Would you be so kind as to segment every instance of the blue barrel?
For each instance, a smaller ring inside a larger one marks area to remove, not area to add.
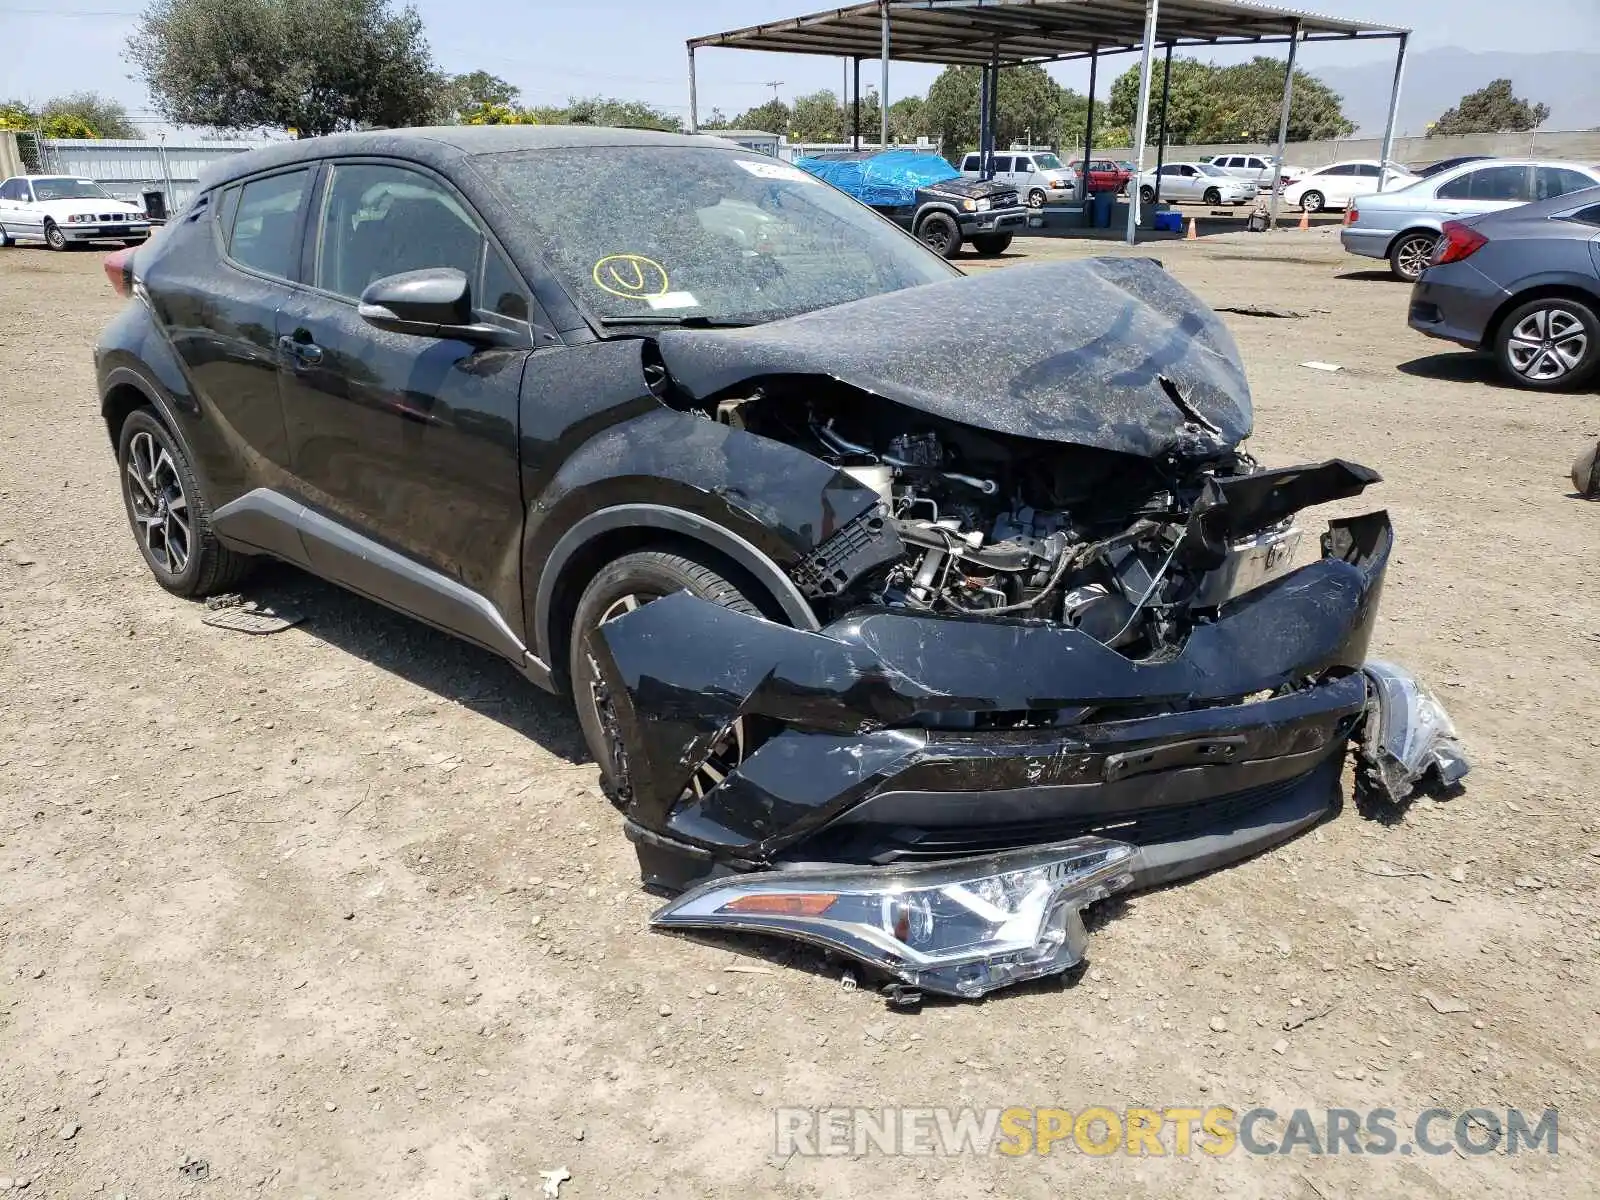
[[[1108,191],[1092,193],[1093,216],[1094,226],[1101,228],[1108,228],[1111,223],[1111,218],[1115,200],[1115,193]]]

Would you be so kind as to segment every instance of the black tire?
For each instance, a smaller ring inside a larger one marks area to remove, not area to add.
[[[1209,187],[1204,193],[1202,199],[1203,203],[1210,206],[1216,206],[1221,204],[1221,194],[1219,189],[1215,187]]]
[[[1425,231],[1408,231],[1395,239],[1390,249],[1389,258],[1392,274],[1398,279],[1405,282],[1415,282],[1421,275],[1433,253],[1438,241],[1438,235]]]
[[[6,231],[3,226],[0,226],[0,248],[10,247],[14,245],[15,241]]]
[[[202,597],[230,589],[248,575],[256,560],[220,544],[211,527],[211,507],[183,447],[149,407],[131,412],[119,432],[117,457],[125,508],[137,545],[153,575],[166,590],[183,597]],[[187,513],[187,533],[181,532],[185,523],[178,513]]]
[[[1303,193],[1300,205],[1303,211],[1314,214],[1321,211],[1325,203],[1325,196],[1319,191],[1312,189]]]
[[[587,636],[632,595],[643,603],[685,590],[737,612],[759,617],[763,614],[742,587],[725,576],[726,567],[713,567],[686,554],[668,550],[643,550],[624,555],[598,571],[578,599],[570,631],[568,666],[575,707],[587,746],[604,775],[613,802],[625,809],[632,798],[625,749],[611,731],[605,685],[588,653]]]
[[[928,247],[948,260],[958,257],[962,243],[962,236],[959,226],[953,217],[944,212],[935,212],[927,215],[918,227],[917,236]]]
[[[991,257],[1000,255],[1009,247],[1013,239],[1013,235],[1008,234],[975,235],[972,240],[973,249],[981,256]]]
[[[1140,185],[1139,194],[1141,203],[1146,205],[1154,203],[1156,196],[1154,188],[1148,185]]]
[[[1550,296],[1529,301],[1512,310],[1499,324],[1495,340],[1495,356],[1502,372],[1513,384],[1535,390],[1550,391],[1580,387],[1600,372],[1600,319],[1590,305],[1565,296]],[[1550,367],[1560,368],[1551,374]]]
[[[47,220],[44,226],[44,236],[46,243],[51,250],[62,251],[68,249],[70,244],[54,222]]]
[[[1027,196],[1027,203],[1029,207],[1036,209],[1042,209],[1045,205],[1048,198],[1046,192],[1041,189],[1035,188],[1030,190]]]

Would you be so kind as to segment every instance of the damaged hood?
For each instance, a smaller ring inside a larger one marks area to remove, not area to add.
[[[746,329],[730,330],[670,329],[659,334],[660,355],[676,383],[701,400],[745,382],[773,375],[823,375],[939,417],[996,432],[1152,457],[1175,452],[1204,455],[1247,438],[1253,425],[1249,390],[1234,341],[1216,314],[1151,259],[1103,258],[1060,264],[1026,265],[887,293]]]

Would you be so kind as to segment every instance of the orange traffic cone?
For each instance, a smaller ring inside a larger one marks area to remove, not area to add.
[[[1194,240],[1198,239],[1197,222],[1197,217],[1191,217],[1185,237],[1185,240]]]
[[[1301,216],[1298,227],[1301,231],[1310,230],[1309,210],[1302,208]]]

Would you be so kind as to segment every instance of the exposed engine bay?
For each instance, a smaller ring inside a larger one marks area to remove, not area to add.
[[[1196,424],[1191,454],[1158,459],[990,432],[916,412],[827,379],[781,379],[715,406],[716,419],[803,448],[881,496],[879,508],[838,532],[796,569],[796,581],[825,617],[865,604],[939,615],[1048,621],[1072,626],[1133,657],[1147,658],[1177,644],[1192,623],[1228,599],[1289,569],[1301,536],[1290,515],[1268,523],[1223,546],[1197,535],[1192,520],[1208,484],[1253,476],[1259,467],[1246,452],[1206,437],[1206,427]]]

